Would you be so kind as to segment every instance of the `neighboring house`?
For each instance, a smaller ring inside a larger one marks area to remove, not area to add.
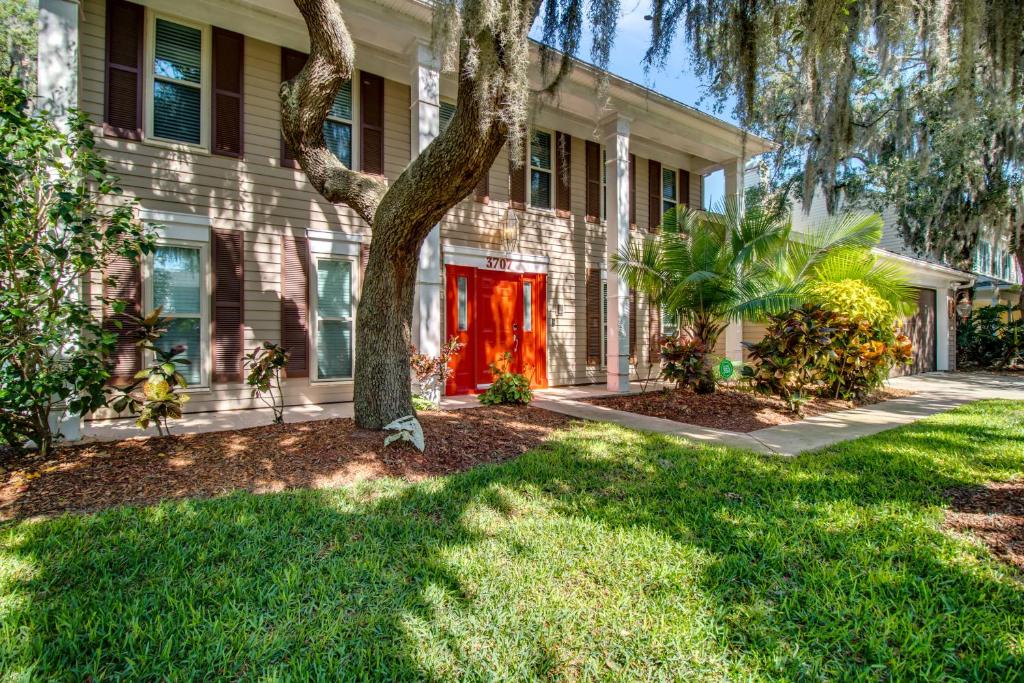
[[[1014,259],[1010,246],[1010,239],[1008,235],[997,235],[987,232],[982,234],[974,251],[972,261],[973,269],[976,279],[974,290],[974,304],[980,306],[1001,304],[1017,306],[1019,299],[1019,294],[1024,278]]]
[[[175,320],[163,343],[187,346],[192,411],[254,407],[243,377],[242,355],[263,340],[280,341],[292,351],[284,392],[287,405],[347,401],[352,395],[356,311],[370,235],[368,228],[350,209],[326,202],[313,190],[282,140],[277,95],[280,83],[300,70],[309,43],[303,22],[290,0],[211,2],[196,1],[41,0],[40,94],[58,114],[65,106],[80,106],[96,121],[97,145],[129,196],[139,201],[142,219],[159,226],[159,246],[152,258],[113,266],[121,284],[106,294],[127,299],[135,312],[160,307]],[[728,194],[741,196],[744,161],[771,148],[768,142],[634,83],[610,75],[603,91],[595,68],[580,63],[567,80],[554,104],[540,106],[533,116],[528,163],[513,169],[504,151],[475,192],[450,211],[422,249],[412,339],[423,352],[436,353],[443,339],[456,335],[465,342],[448,393],[475,392],[490,381],[487,364],[506,350],[536,386],[604,382],[617,391],[627,388],[630,355],[645,360],[660,318],[629,293],[607,266],[609,256],[631,240],[655,232],[663,212],[679,204],[701,207],[702,176],[724,168]],[[439,75],[429,48],[431,8],[416,0],[355,0],[342,3],[356,44],[357,73],[339,95],[325,125],[325,136],[337,155],[355,168],[394,179],[451,117],[456,84],[448,75]],[[126,337],[118,346],[116,374],[131,378],[143,362]],[[103,294],[99,273],[89,285],[89,296]]]
[[[918,312],[904,322],[904,332],[912,339],[914,347],[914,359],[911,366],[900,370],[901,374],[956,369],[956,304],[961,291],[974,283],[974,276],[933,259],[919,256],[900,238],[894,211],[888,210],[882,213],[884,223],[883,236],[875,252],[881,258],[902,268],[918,293]],[[808,212],[802,211],[800,206],[793,207],[792,222],[794,231],[800,231],[828,217],[824,200],[819,188]],[[747,166],[746,179],[747,187],[759,182],[757,166],[755,162]],[[750,331],[745,330],[745,337],[757,337],[760,331],[753,325]]]

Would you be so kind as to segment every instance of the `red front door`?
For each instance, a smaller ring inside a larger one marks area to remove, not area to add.
[[[448,266],[446,270],[447,290],[447,337],[457,336],[465,346],[452,363],[454,373],[446,388],[446,394],[476,393],[486,388],[492,381],[491,364],[505,365],[505,353],[509,356],[511,370],[526,374],[534,387],[546,387],[546,309],[545,276],[540,274],[523,274],[461,266]]]

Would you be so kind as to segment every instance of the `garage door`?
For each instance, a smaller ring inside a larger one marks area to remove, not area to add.
[[[911,339],[913,346],[913,361],[911,365],[898,367],[894,369],[893,375],[906,375],[934,371],[936,367],[936,290],[923,288],[918,290],[918,311],[904,323],[904,332]]]

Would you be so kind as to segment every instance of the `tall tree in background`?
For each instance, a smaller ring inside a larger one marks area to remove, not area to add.
[[[326,146],[322,126],[337,92],[353,74],[355,48],[337,0],[295,0],[310,35],[310,55],[299,75],[281,86],[283,134],[311,183],[329,202],[349,205],[372,229],[372,240],[356,322],[355,419],[361,427],[379,429],[396,418],[413,414],[409,349],[418,252],[430,229],[477,185],[507,141],[514,159],[520,159],[531,93],[528,75],[530,60],[529,32],[540,14],[545,43],[561,51],[561,56],[542,50],[546,66],[544,91],[552,92],[569,68],[568,57],[577,53],[584,22],[588,20],[594,32],[591,57],[599,66],[606,66],[619,7],[618,0],[492,0],[438,0],[434,5],[434,39],[444,70],[455,74],[458,84],[457,110],[449,126],[390,184],[382,177],[348,169]]]
[[[18,79],[31,90],[35,78],[36,62],[37,13],[36,3],[29,0],[0,0],[0,75]]]
[[[689,64],[707,85],[709,95],[721,106],[734,97],[739,121],[781,143],[772,168],[776,188],[809,204],[816,187],[821,189],[830,213],[836,209],[840,196],[874,208],[895,206],[904,238],[915,248],[965,265],[982,226],[1013,234],[1018,267],[1024,267],[1024,245],[1021,238],[1024,141],[1024,9],[1019,0],[871,0],[776,0],[654,0],[652,7],[653,42],[646,59],[650,66],[664,67],[674,38],[681,30],[689,42]]]

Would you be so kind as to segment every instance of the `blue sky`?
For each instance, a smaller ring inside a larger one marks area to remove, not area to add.
[[[610,59],[609,71],[726,120],[735,123],[730,106],[721,112],[713,112],[711,101],[701,102],[702,89],[700,83],[689,67],[689,57],[684,40],[678,35],[665,69],[645,71],[641,61],[650,43],[650,23],[643,19],[644,15],[650,12],[650,4],[645,0],[623,0],[620,20]],[[720,200],[724,193],[724,175],[719,172],[709,176],[705,183],[705,206],[709,206]],[[584,45],[580,56],[589,61],[589,44],[584,37]]]

